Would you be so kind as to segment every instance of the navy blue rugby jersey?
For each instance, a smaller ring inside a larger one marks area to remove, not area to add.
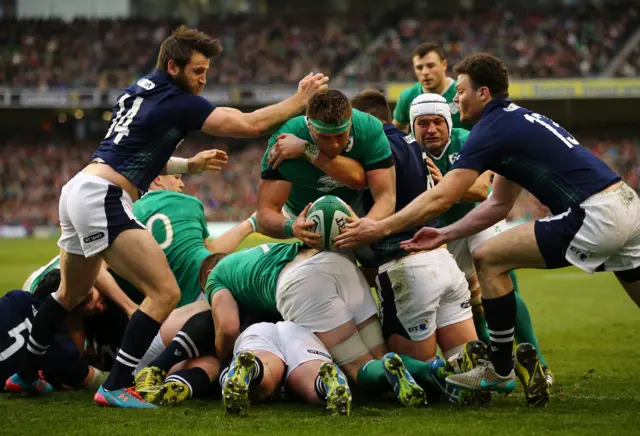
[[[206,119],[216,107],[203,97],[194,95],[177,86],[166,72],[156,71],[140,79],[131,85],[120,95],[112,113],[111,122],[106,135],[91,159],[101,159],[136,185],[139,190],[146,192],[153,179],[158,176],[180,143],[189,131],[200,130]]]
[[[548,118],[516,105],[504,98],[496,98],[485,106],[480,120],[473,128],[452,169],[464,168],[476,170],[481,174],[487,170],[491,170],[519,185],[530,192],[555,215],[564,212],[573,206],[577,206],[589,197],[618,182],[622,179],[602,161],[585,148],[562,127]]]

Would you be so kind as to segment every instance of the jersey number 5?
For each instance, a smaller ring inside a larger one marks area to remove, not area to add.
[[[112,121],[105,137],[105,139],[109,138],[112,134],[116,133],[112,143],[118,144],[123,137],[129,135],[129,126],[138,112],[143,101],[143,97],[136,97],[128,110],[126,107],[126,101],[131,95],[124,93],[117,102],[119,109]]]
[[[156,238],[157,241],[160,247],[164,250],[170,246],[173,241],[174,232],[173,231],[172,224],[168,216],[162,213],[158,213],[150,217],[146,224],[147,229],[153,233],[153,224],[159,220],[163,223],[165,231],[165,239],[162,243]]]
[[[7,360],[17,352],[23,347],[25,343],[25,339],[22,333],[26,329],[29,333],[32,327],[31,323],[29,319],[25,319],[22,323],[19,324],[8,332],[9,337],[15,338],[15,342],[7,348],[4,351],[0,352],[0,362]]]
[[[544,127],[552,133],[570,148],[572,148],[580,143],[571,135],[558,124],[548,118],[536,113],[531,114],[525,114],[524,116],[526,120],[532,123],[538,123]]]

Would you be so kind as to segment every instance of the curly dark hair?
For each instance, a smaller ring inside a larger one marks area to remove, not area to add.
[[[472,83],[473,88],[477,89],[481,87],[486,87],[490,90],[492,97],[508,97],[509,80],[507,68],[502,60],[488,53],[477,53],[466,57],[457,65],[453,68],[456,75],[464,74],[468,76]]]
[[[384,123],[391,123],[392,117],[388,103],[384,94],[376,89],[366,89],[352,98],[351,101],[353,108],[370,114],[377,118]]]

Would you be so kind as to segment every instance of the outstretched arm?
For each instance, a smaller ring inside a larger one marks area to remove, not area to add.
[[[230,253],[237,249],[241,242],[253,232],[257,231],[257,229],[251,221],[252,218],[255,224],[255,212],[250,218],[240,223],[216,238],[209,238],[205,240],[205,245],[207,249],[213,253]]]

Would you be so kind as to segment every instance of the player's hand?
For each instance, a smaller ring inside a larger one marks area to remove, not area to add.
[[[223,151],[214,149],[200,152],[194,156],[188,159],[188,172],[192,174],[201,173],[205,171],[221,171],[223,166],[228,163],[228,155]]]
[[[440,170],[435,164],[429,157],[425,157],[429,171],[433,179],[435,184],[439,183],[442,180],[443,176]]]
[[[406,251],[412,252],[424,250],[430,250],[438,248],[447,242],[444,234],[440,229],[429,227],[424,227],[417,232],[411,240],[405,240],[400,243],[400,247]]]
[[[296,159],[304,156],[305,146],[307,142],[291,134],[283,133],[277,139],[275,144],[270,149],[268,157],[268,164],[275,170],[284,160],[291,159]]]
[[[293,225],[293,229],[294,235],[306,245],[313,248],[322,249],[321,234],[312,231],[311,229],[315,227],[316,223],[311,221],[307,221],[307,213],[313,203],[309,203],[297,218]]]
[[[346,225],[346,227],[341,230],[341,234],[335,237],[336,247],[340,249],[349,248],[353,248],[374,242],[382,237],[384,233],[379,221],[374,221],[366,217],[362,218],[356,219]]]
[[[330,78],[321,73],[317,73],[315,74],[311,73],[303,78],[299,83],[297,94],[302,99],[305,105],[310,98],[314,95],[319,92],[328,90],[328,86],[327,83]]]

